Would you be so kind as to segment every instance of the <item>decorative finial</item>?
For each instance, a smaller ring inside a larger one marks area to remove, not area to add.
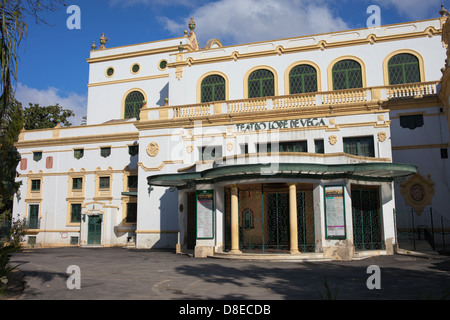
[[[94,50],[96,50],[97,47],[94,40],[92,46],[91,44],[91,49]]]
[[[187,30],[184,30],[184,36],[187,37]]]
[[[199,46],[194,30],[196,26],[193,17],[191,17],[189,23],[189,27],[190,31],[188,36],[189,42],[189,44],[193,50],[198,50],[199,48]]]
[[[101,46],[100,45],[99,49],[106,49],[105,45],[108,40],[109,40],[105,35],[103,32],[102,35],[100,38],[100,42]]]
[[[182,42],[180,40],[180,45],[178,47],[179,52],[182,52],[184,50]]]
[[[450,16],[449,15],[448,11],[444,8],[444,4],[441,5],[441,10],[439,12],[442,17],[446,16]]]
[[[195,22],[194,21],[193,17],[191,17],[189,23],[189,28],[191,31],[195,31],[194,30],[196,26]]]

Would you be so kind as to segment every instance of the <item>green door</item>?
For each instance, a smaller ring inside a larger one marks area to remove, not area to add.
[[[352,185],[352,205],[353,225],[353,229],[355,250],[359,251],[364,250],[380,250],[384,249],[382,230],[382,224],[379,189],[376,187],[362,186]]]
[[[30,206],[29,204],[29,229],[39,229],[39,205],[35,204],[31,204]]]
[[[89,216],[88,223],[88,244],[101,244],[101,235],[102,219],[102,215],[98,215],[100,216]]]

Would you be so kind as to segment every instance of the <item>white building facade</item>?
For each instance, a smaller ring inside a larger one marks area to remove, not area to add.
[[[17,144],[22,160],[18,169],[22,186],[14,204],[14,215],[27,218],[30,224],[26,241],[42,245],[127,246],[142,248],[173,248],[180,252],[192,249],[199,258],[212,255],[273,254],[301,255],[307,253],[338,259],[350,259],[360,254],[392,254],[397,249],[396,210],[414,210],[421,213],[431,207],[449,217],[448,207],[450,174],[447,153],[449,140],[448,97],[442,70],[446,63],[446,13],[441,18],[394,25],[223,47],[218,39],[209,40],[205,48],[199,48],[193,19],[189,22],[190,32],[179,38],[114,48],[94,47],[87,61],[90,65],[87,126],[22,131]]]

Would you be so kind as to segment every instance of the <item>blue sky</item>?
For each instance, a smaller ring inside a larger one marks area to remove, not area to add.
[[[65,108],[73,110],[76,116],[70,120],[75,126],[80,124],[82,116],[86,115],[88,72],[87,60],[93,40],[99,45],[99,36],[104,32],[109,39],[107,47],[120,46],[182,36],[190,17],[194,17],[197,26],[196,31],[200,46],[204,46],[208,39],[217,38],[225,45],[229,45],[335,31],[366,27],[366,22],[370,15],[366,12],[369,5],[377,5],[381,9],[381,25],[440,17],[439,13],[441,2],[450,11],[450,1],[435,0],[287,0],[80,0],[66,0],[67,5],[77,5],[80,9],[81,29],[67,29],[67,21],[73,14],[65,12],[67,8],[62,6],[60,10],[42,15],[47,24],[37,23],[32,19],[28,20],[28,31],[26,39],[21,43],[16,98],[27,107],[29,102],[38,103],[42,106],[58,103]]]

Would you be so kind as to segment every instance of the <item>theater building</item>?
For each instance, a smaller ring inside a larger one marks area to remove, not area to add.
[[[140,248],[172,248],[178,252],[193,250],[195,257],[220,256],[303,257],[308,255],[333,259],[349,259],[372,254],[393,254],[397,248],[396,209],[424,210],[429,204],[445,213],[448,206],[450,173],[447,156],[449,131],[449,103],[447,47],[450,27],[446,11],[442,10],[440,18],[378,27],[227,46],[212,38],[202,48],[196,39],[194,19],[189,20],[189,32],[180,38],[109,48],[102,36],[99,47],[93,46],[88,59],[89,71],[87,125],[22,132],[16,145],[22,157],[18,170],[22,185],[14,204],[14,215],[26,218],[29,223],[27,242],[37,245],[126,246]]]

